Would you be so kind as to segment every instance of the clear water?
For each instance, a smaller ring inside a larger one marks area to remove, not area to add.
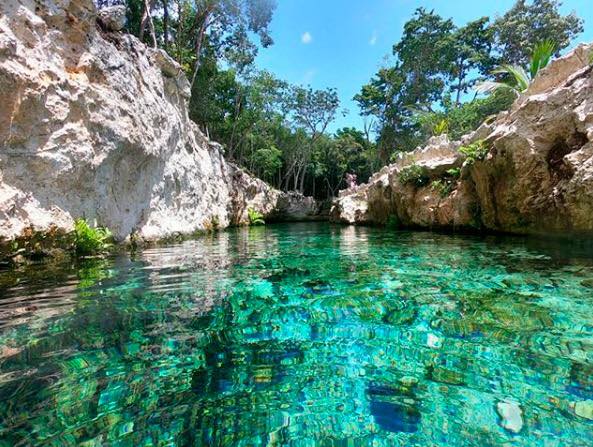
[[[593,446],[593,251],[578,245],[525,239],[467,237],[312,224],[232,230],[182,244],[73,265],[0,273],[0,445],[227,446]]]

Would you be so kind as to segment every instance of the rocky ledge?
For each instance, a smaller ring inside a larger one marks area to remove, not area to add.
[[[68,233],[75,219],[81,217],[110,229],[117,240],[123,241],[132,234],[149,241],[211,228],[246,223],[249,208],[274,217],[302,219],[317,213],[317,205],[310,199],[277,191],[224,160],[221,146],[208,140],[188,116],[189,84],[179,65],[163,51],[149,48],[132,36],[121,32],[125,15],[118,7],[98,13],[91,0],[3,0],[0,5],[0,160],[0,240],[7,241],[37,233]]]
[[[588,61],[593,45],[581,45],[567,55],[551,63],[536,79],[527,91],[519,97],[508,112],[504,112],[472,133],[453,143],[445,136],[433,137],[427,146],[405,155],[373,176],[367,184],[343,191],[333,204],[331,214],[334,221],[361,224],[385,224],[389,222],[409,227],[486,230],[528,234],[593,234],[593,68]]]

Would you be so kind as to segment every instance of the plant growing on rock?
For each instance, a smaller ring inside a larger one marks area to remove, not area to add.
[[[400,171],[399,176],[399,181],[403,184],[412,184],[419,187],[427,184],[429,180],[428,176],[424,167],[423,167],[415,163],[405,167]]]
[[[107,228],[100,227],[94,228],[90,227],[86,220],[81,218],[76,220],[74,224],[75,242],[76,253],[83,256],[97,254],[103,252],[111,246],[112,234]]]
[[[249,207],[248,212],[248,216],[250,225],[265,225],[265,222],[263,214]]]
[[[477,161],[481,161],[485,158],[488,153],[489,149],[485,142],[483,140],[479,140],[466,146],[459,147],[458,151],[467,157],[465,163],[468,165],[473,165]]]
[[[449,196],[453,189],[453,183],[451,180],[443,179],[438,179],[431,182],[431,187],[434,191],[438,192],[441,198],[445,198]]]
[[[454,189],[461,172],[460,168],[452,168],[447,171],[443,178],[435,180],[431,183],[431,187],[434,191],[438,192],[441,198],[445,198],[449,196]]]
[[[455,179],[457,179],[460,177],[461,173],[461,169],[459,168],[452,168],[448,170],[447,171],[447,175]]]
[[[556,50],[556,46],[554,42],[547,40],[536,45],[531,56],[529,63],[529,74],[521,65],[502,65],[493,71],[492,74],[502,76],[502,81],[486,81],[477,85],[476,91],[480,93],[492,93],[498,90],[507,90],[511,91],[517,95],[527,90],[540,71],[547,66]]]

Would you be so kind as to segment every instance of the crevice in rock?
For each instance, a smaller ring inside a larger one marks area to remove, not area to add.
[[[565,156],[582,148],[588,141],[586,134],[577,131],[567,138],[558,138],[549,151],[547,157],[548,168],[550,173],[553,184],[557,184],[560,180],[569,180],[574,174],[574,170],[564,159]]]

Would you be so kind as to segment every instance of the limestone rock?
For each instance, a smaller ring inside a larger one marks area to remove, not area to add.
[[[497,403],[496,409],[501,419],[501,426],[505,429],[513,433],[519,433],[522,429],[524,424],[522,415],[522,411],[520,407],[516,402],[508,401],[502,401]]]
[[[332,219],[349,223],[385,223],[389,218],[407,226],[485,229],[517,233],[562,234],[593,234],[593,68],[589,65],[587,56],[593,49],[593,45],[581,45],[567,55],[552,62],[508,111],[500,113],[497,118],[455,143],[442,136],[431,139],[426,146],[408,154],[400,155],[396,162],[373,176],[367,184],[341,192],[332,207]],[[442,197],[428,185],[400,184],[399,172],[412,164],[424,167],[431,182],[442,178],[449,169],[462,166],[460,178],[446,197]],[[490,150],[485,160],[463,165],[464,158],[458,151],[459,147],[482,139]]]
[[[109,228],[119,241],[131,235],[150,240],[247,221],[247,209],[251,207],[267,215],[275,210],[281,193],[225,161],[221,146],[209,141],[188,116],[189,83],[178,64],[162,51],[149,48],[132,36],[121,33],[104,34],[97,26],[97,12],[91,0],[5,0],[0,3],[0,166],[0,239],[9,240],[20,236],[25,230],[44,231],[56,227],[66,231],[72,228],[73,220],[80,217]],[[121,23],[108,22],[104,11],[98,14],[105,28],[116,29]],[[122,15],[109,15],[114,20]]]
[[[584,401],[579,401],[572,404],[575,414],[580,417],[591,420],[593,420],[593,400],[588,400]]]
[[[125,27],[126,23],[126,7],[123,5],[117,5],[113,6],[107,7],[101,9],[98,13],[98,19],[99,21],[107,31],[121,31]]]

